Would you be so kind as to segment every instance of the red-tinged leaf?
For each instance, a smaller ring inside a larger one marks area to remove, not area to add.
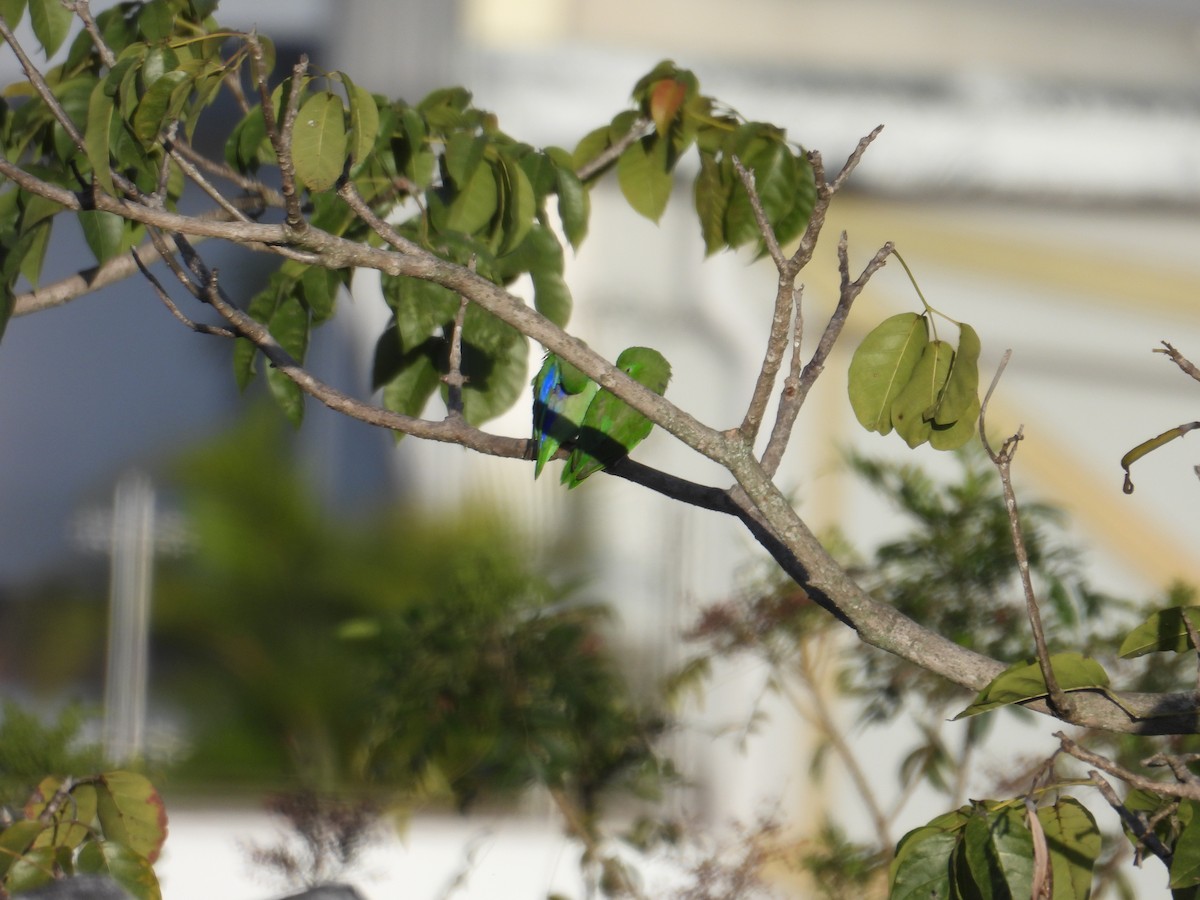
[[[687,94],[687,85],[681,81],[673,79],[665,79],[655,83],[650,92],[649,101],[649,112],[659,134],[665,136],[683,103]]]
[[[124,771],[115,771],[102,774],[97,783],[97,812],[105,838],[120,843],[152,863],[157,857],[167,836],[168,827],[166,811],[161,797],[153,785],[142,775]]]

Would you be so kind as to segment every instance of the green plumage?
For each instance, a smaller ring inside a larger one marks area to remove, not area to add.
[[[654,424],[646,417],[606,390],[600,390],[595,395],[583,416],[575,439],[575,445],[563,470],[562,483],[572,488],[591,475],[611,465],[625,456],[650,433]],[[671,376],[670,365],[658,351],[644,347],[633,347],[625,349],[616,360],[616,366],[642,385],[659,394],[664,393]]]
[[[533,420],[533,439],[537,447],[535,467],[535,479],[539,476],[546,463],[555,455],[561,445],[574,441],[585,413],[598,389],[598,385],[572,365],[548,353],[532,383],[534,395]]]

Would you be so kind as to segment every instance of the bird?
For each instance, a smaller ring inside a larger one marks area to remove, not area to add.
[[[598,385],[573,365],[549,352],[544,358],[542,366],[533,380],[533,441],[537,450],[534,478],[539,477],[545,465],[563,444],[570,443],[576,438],[583,418],[598,389]]]
[[[599,390],[589,403],[574,437],[574,444],[563,471],[561,482],[572,489],[589,476],[619,461],[650,433],[654,424],[645,416],[607,390]],[[636,381],[656,393],[663,394],[671,377],[671,367],[659,351],[645,347],[629,347],[617,357],[616,366]]]

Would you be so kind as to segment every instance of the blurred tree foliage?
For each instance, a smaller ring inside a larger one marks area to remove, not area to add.
[[[0,811],[21,809],[37,786],[47,774],[85,774],[102,770],[104,759],[99,747],[86,741],[82,735],[87,714],[83,707],[74,704],[64,708],[49,722],[13,700],[5,700],[0,707]]]
[[[312,494],[302,466],[280,449],[286,438],[276,415],[252,415],[236,431],[181,458],[175,474],[195,541],[194,552],[165,569],[155,601],[156,685],[187,717],[189,753],[178,774],[181,780],[331,789],[384,784],[412,796],[451,799],[460,806],[485,797],[505,797],[535,782],[569,791],[583,810],[591,810],[601,791],[617,782],[650,789],[660,769],[651,744],[663,723],[634,703],[602,634],[607,608],[576,599],[573,588],[534,574],[532,544],[497,511],[480,507],[436,516],[398,507],[352,525],[329,518]]]

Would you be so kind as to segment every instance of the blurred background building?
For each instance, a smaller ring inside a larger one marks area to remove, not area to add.
[[[805,273],[808,334],[819,334],[838,286],[831,239],[845,228],[857,264],[894,239],[935,306],[974,325],[984,341],[982,372],[991,373],[1005,347],[1014,351],[990,414],[996,431],[1025,430],[1016,466],[1022,492],[1065,506],[1089,546],[1096,579],[1117,591],[1146,593],[1177,577],[1200,583],[1197,448],[1180,441],[1140,465],[1133,496],[1122,495],[1119,459],[1133,444],[1196,416],[1197,386],[1152,351],[1164,339],[1200,360],[1200,8],[1188,0],[1128,0],[986,3],[981,0],[744,0],[734,6],[717,0],[463,0],[433,4],[409,0],[223,0],[219,15],[231,27],[257,27],[290,51],[306,51],[319,67],[351,71],[359,85],[414,101],[437,85],[465,84],[508,132],[532,143],[567,146],[626,106],[633,82],[664,57],[694,70],[704,89],[750,118],[774,122],[836,169],[865,133],[886,125],[826,226],[826,249]],[[229,425],[239,408],[225,345],[181,329],[140,281],[134,281],[10,325],[0,355],[0,589],[80,559],[69,538],[80,511],[106,505],[118,477]],[[599,594],[617,603],[630,658],[649,680],[681,659],[675,635],[702,604],[733,594],[753,566],[754,545],[734,523],[667,502],[615,479],[598,478],[568,495],[546,477],[534,485],[527,465],[391,438],[310,404],[300,439],[315,482],[332,508],[346,512],[389,495],[435,507],[486,494],[536,529],[587,528],[597,554],[578,563]],[[769,265],[730,255],[706,260],[683,184],[658,227],[631,214],[612,184],[595,191],[590,235],[566,274],[577,300],[572,329],[609,357],[643,340],[660,348],[674,365],[671,399],[717,428],[738,422],[758,363],[775,280]],[[694,732],[678,739],[684,767],[701,787],[689,800],[706,817],[747,817],[804,789],[804,736],[782,719],[745,752],[710,735],[736,720],[761,692],[763,672],[733,669],[716,680]],[[838,465],[844,447],[899,455],[900,441],[862,434],[845,403],[846,353],[833,359],[803,416],[780,477],[816,529],[839,527],[860,547],[887,536],[895,523]],[[312,367],[337,387],[366,394],[369,352],[384,315],[368,302],[353,302],[316,339]],[[860,299],[844,342],[849,347],[883,316],[917,306],[903,273],[889,265]],[[722,485],[721,473],[660,434],[638,449],[637,458],[700,481]],[[513,435],[528,433],[528,409],[523,403],[494,426]],[[75,271],[77,259],[47,262],[47,279]],[[11,58],[2,57],[5,79],[17,77]]]

